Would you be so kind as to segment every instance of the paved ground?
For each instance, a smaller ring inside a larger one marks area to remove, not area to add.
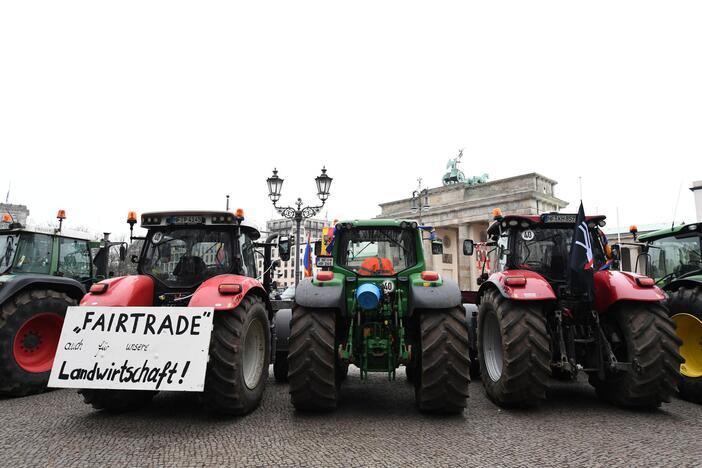
[[[393,384],[378,376],[363,384],[353,371],[342,391],[343,401],[339,410],[328,415],[299,415],[290,406],[286,387],[270,380],[262,407],[246,418],[222,419],[202,414],[191,394],[162,394],[144,411],[116,416],[92,411],[74,391],[62,390],[20,399],[0,400],[0,463],[4,466],[218,466],[253,465],[260,466],[489,466],[702,466],[702,406],[676,400],[657,411],[640,412],[621,410],[601,403],[587,384],[554,384],[548,401],[539,409],[527,411],[502,411],[486,399],[480,381],[472,384],[468,411],[457,417],[429,417],[415,411],[412,391],[401,374]]]

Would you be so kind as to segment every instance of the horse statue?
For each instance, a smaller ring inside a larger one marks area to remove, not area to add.
[[[459,183],[466,183],[466,178],[463,172],[457,168],[463,155],[463,150],[461,149],[459,153],[457,158],[449,160],[446,167],[447,171],[442,178],[442,182],[444,186],[451,185]]]
[[[447,164],[447,171],[443,176],[442,181],[444,186],[462,183],[471,186],[486,183],[489,177],[488,173],[480,176],[474,176],[467,178],[463,172],[458,169],[458,165],[461,161],[463,154],[463,149],[460,149],[457,158],[449,160]]]

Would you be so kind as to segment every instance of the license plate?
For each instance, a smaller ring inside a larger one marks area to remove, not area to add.
[[[333,257],[327,256],[320,256],[316,257],[316,266],[319,267],[332,267],[333,265]]]
[[[184,225],[201,224],[205,224],[205,218],[201,216],[174,216],[168,219],[169,224]]]
[[[549,214],[543,216],[543,223],[552,223],[573,224],[576,222],[576,214]]]

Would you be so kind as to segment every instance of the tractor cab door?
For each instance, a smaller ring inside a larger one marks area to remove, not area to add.
[[[89,242],[85,240],[57,237],[58,249],[56,274],[74,279],[82,283],[88,289],[92,282],[93,274]]]
[[[255,254],[254,250],[255,248],[254,242],[250,236],[244,232],[239,236],[239,245],[241,256],[241,263],[240,267],[242,275],[254,278],[257,277]]]

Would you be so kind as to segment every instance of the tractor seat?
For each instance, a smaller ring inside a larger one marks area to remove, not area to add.
[[[173,274],[183,280],[189,280],[202,277],[205,273],[207,269],[207,265],[201,257],[197,256],[183,256],[173,270]]]
[[[391,260],[387,258],[375,257],[370,257],[363,261],[357,273],[362,276],[391,276],[396,274]]]

